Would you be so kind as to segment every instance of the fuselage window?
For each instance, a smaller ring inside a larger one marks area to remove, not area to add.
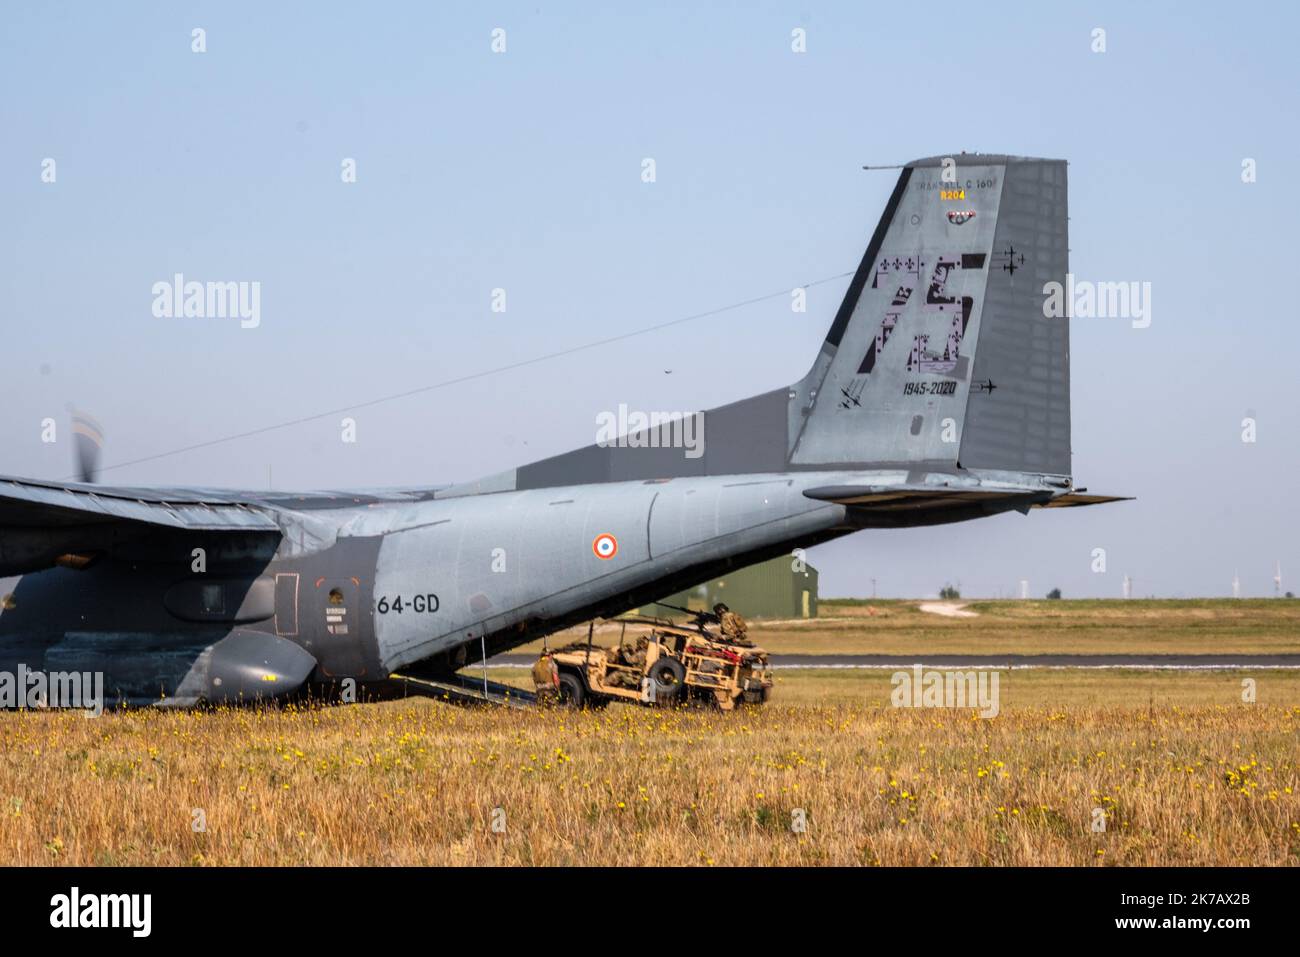
[[[201,607],[204,614],[220,615],[225,613],[224,590],[222,584],[204,584],[201,589]]]

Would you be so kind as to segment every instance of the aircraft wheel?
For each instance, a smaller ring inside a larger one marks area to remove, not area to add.
[[[565,673],[560,675],[559,680],[558,696],[560,705],[576,709],[581,708],[586,697],[584,688],[579,678],[574,675]]]

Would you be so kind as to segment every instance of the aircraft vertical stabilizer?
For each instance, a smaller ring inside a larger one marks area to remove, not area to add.
[[[1044,317],[1044,284],[1064,280],[1068,267],[1066,162],[960,154],[917,161],[905,166],[811,372],[793,389],[800,399],[789,421],[793,467],[899,463],[1070,475],[1068,319]]]

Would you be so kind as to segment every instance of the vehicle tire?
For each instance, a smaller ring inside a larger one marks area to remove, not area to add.
[[[582,708],[586,698],[585,689],[581,681],[577,676],[570,673],[562,673],[559,677],[558,699],[561,705],[569,708],[578,709]]]
[[[685,669],[681,662],[671,657],[665,657],[657,660],[651,667],[649,674],[654,688],[656,702],[670,702],[676,700],[681,694],[685,686]]]

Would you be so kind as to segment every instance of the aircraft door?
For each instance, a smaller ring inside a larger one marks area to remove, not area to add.
[[[276,634],[281,637],[294,638],[299,636],[298,617],[298,605],[300,578],[299,573],[277,573],[275,577],[275,600],[274,623]]]
[[[315,580],[307,598],[312,607],[304,612],[304,619],[310,623],[311,640],[305,646],[317,658],[323,675],[342,677],[363,677],[366,672],[362,646],[362,614],[360,581],[355,578],[335,578],[323,577]]]

